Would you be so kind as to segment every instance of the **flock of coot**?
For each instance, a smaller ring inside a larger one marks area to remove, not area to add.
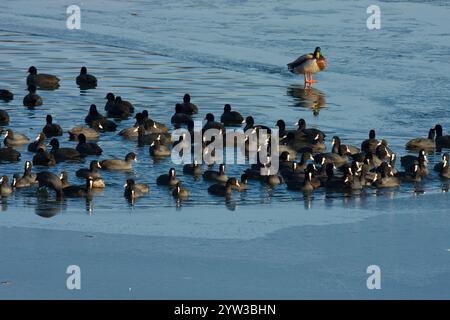
[[[406,150],[417,151],[417,156],[409,155],[399,158],[403,170],[398,170],[396,164],[397,157],[385,139],[377,139],[374,129],[369,132],[369,137],[357,146],[344,144],[338,136],[332,137],[332,150],[326,153],[325,133],[315,128],[308,128],[304,119],[299,119],[297,129],[287,129],[284,120],[277,120],[279,147],[279,168],[278,172],[263,171],[271,166],[270,160],[257,157],[257,163],[253,164],[237,178],[227,176],[225,163],[217,163],[218,171],[212,165],[206,168],[196,160],[182,167],[183,174],[201,177],[208,182],[208,192],[213,195],[228,197],[234,192],[243,192],[249,188],[248,179],[258,180],[273,187],[284,183],[291,190],[309,193],[318,188],[345,192],[367,188],[396,188],[402,183],[417,183],[429,175],[427,154],[431,151],[450,147],[450,135],[444,135],[442,126],[438,124],[429,131],[428,137],[412,139],[406,143]],[[56,123],[51,115],[47,115],[42,131],[34,141],[10,128],[5,131],[4,146],[0,148],[0,162],[7,163],[19,161],[21,154],[14,147],[27,145],[28,151],[34,153],[33,158],[26,161],[23,174],[14,174],[11,180],[4,174],[0,179],[0,192],[2,197],[8,197],[15,189],[36,187],[54,190],[58,198],[67,197],[81,197],[92,198],[94,189],[108,187],[108,182],[103,180],[101,170],[132,170],[136,155],[125,150],[123,159],[100,159],[91,161],[90,166],[72,173],[64,171],[58,176],[44,169],[65,161],[77,161],[87,156],[102,156],[103,149],[94,141],[101,140],[102,132],[118,130],[116,121],[132,117],[136,120],[134,126],[120,130],[118,134],[125,139],[136,139],[139,145],[149,145],[149,156],[169,161],[174,147],[189,140],[184,133],[176,141],[172,141],[169,125],[151,119],[147,111],[137,112],[131,103],[109,92],[105,97],[104,116],[95,104],[91,105],[84,120],[87,124],[64,129]],[[227,103],[218,122],[212,113],[207,113],[201,133],[209,129],[216,129],[225,136],[227,132],[226,127],[242,127],[245,136],[242,149],[247,153],[256,147],[250,143],[249,134],[257,135],[262,129],[271,132],[270,126],[256,124],[252,116],[244,117]],[[35,108],[46,102],[37,94],[37,89],[58,89],[60,80],[54,75],[39,73],[33,65],[28,70],[29,74],[26,80],[28,93],[23,99],[24,107]],[[175,112],[171,118],[171,125],[175,128],[184,127],[193,138],[194,134],[194,119],[199,110],[191,101],[190,95],[186,94],[181,102],[175,106]],[[156,184],[171,188],[173,197],[184,199],[190,196],[189,191],[177,177],[175,168],[170,168],[169,172],[156,177]],[[132,201],[150,192],[149,184],[127,179],[124,183],[124,196]],[[75,82],[81,88],[90,89],[98,86],[96,77],[87,73],[87,69],[83,66]],[[433,166],[441,179],[449,179],[449,154],[444,152],[441,162]],[[66,132],[71,140],[78,141],[75,148],[61,146],[58,138]],[[214,152],[211,147],[214,137],[209,140],[202,139],[200,149],[203,155]],[[259,139],[255,150],[268,147],[268,154],[272,156],[270,148],[272,138],[269,134],[265,140]],[[68,184],[70,173],[87,181],[81,185]],[[0,109],[0,125],[7,126],[10,121],[8,113]],[[0,90],[0,99],[8,102],[15,97],[7,90]],[[32,166],[38,166],[41,170],[35,173]]]

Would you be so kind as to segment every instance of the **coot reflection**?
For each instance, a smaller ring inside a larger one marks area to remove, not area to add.
[[[35,206],[35,214],[41,217],[46,218],[50,218],[55,216],[61,212],[66,210],[68,208],[67,207],[66,203],[62,200],[56,200],[48,198],[42,195],[42,192],[41,195],[38,199]]]

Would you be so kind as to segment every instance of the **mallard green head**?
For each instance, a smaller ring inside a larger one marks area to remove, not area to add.
[[[321,56],[321,49],[320,47],[316,47],[315,51],[314,52],[314,58],[319,59]]]

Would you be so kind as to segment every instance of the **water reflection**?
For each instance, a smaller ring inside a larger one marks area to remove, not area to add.
[[[226,208],[230,211],[235,211],[237,207],[237,202],[236,200],[232,200],[230,197],[226,197]]]
[[[39,90],[46,91],[52,91],[56,90],[60,88],[60,85],[58,84],[54,84],[56,85],[39,86],[38,87]]]
[[[312,209],[313,199],[312,195],[310,194],[305,193],[304,196],[304,208],[307,210]]]
[[[316,117],[319,113],[321,108],[325,107],[326,101],[324,93],[320,90],[316,88],[312,87],[306,87],[303,85],[290,85],[287,90],[287,95],[294,97],[294,106],[304,108],[311,110]]]
[[[88,215],[92,215],[93,211],[92,199],[88,198],[86,198],[85,201],[85,207],[88,214]]]
[[[80,95],[86,95],[87,91],[92,89],[96,89],[96,85],[79,85],[78,87],[80,91]]]
[[[1,197],[0,206],[0,210],[3,211],[7,211],[8,207],[7,197]]]
[[[186,197],[178,197],[174,198],[174,199],[176,206],[176,210],[181,210],[183,206],[183,202],[184,203],[190,198]]]
[[[66,203],[62,200],[55,200],[51,199],[41,196],[42,197],[38,197],[38,200],[35,207],[35,214],[41,217],[46,218],[50,218],[55,216],[61,212],[66,210],[68,208],[67,207]]]
[[[446,182],[444,184],[443,182],[442,188],[441,188],[443,192],[448,192],[449,190],[449,184],[450,183]]]

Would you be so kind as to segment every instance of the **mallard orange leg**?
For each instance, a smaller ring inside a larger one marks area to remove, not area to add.
[[[310,73],[310,79],[311,83],[318,83],[316,82],[318,81],[313,79],[313,75],[314,74]]]
[[[305,73],[304,75],[304,79],[305,85],[307,85],[311,86],[312,84],[312,78],[311,73]]]

